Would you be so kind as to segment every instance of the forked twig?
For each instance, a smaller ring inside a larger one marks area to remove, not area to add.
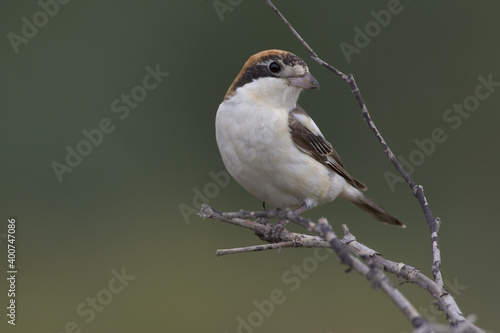
[[[439,236],[440,218],[434,218],[425,196],[423,187],[415,183],[401,165],[375,125],[369,113],[360,91],[356,83],[352,74],[345,74],[322,60],[299,34],[277,8],[270,0],[265,1],[282,20],[301,43],[310,53],[313,60],[343,79],[349,86],[357,101],[362,111],[365,121],[370,129],[375,135],[382,146],[386,154],[412,190],[413,193],[418,200],[421,206],[431,234],[431,242],[433,257],[432,272],[435,282],[442,287],[444,287],[441,271],[441,259],[439,243]]]
[[[347,75],[338,70],[321,59],[293,27],[284,16],[270,0],[264,0],[281,19],[302,44],[310,53],[313,60],[343,79],[349,86],[359,105],[363,114],[366,123],[370,129],[375,135],[382,146],[386,154],[412,190],[413,195],[417,198],[420,204],[425,218],[430,231],[432,252],[433,260],[431,268],[435,283],[444,290],[444,285],[441,270],[441,258],[439,242],[439,230],[441,221],[433,215],[424,193],[423,187],[415,183],[399,162],[388,145],[375,125],[371,117],[352,74]],[[467,321],[460,312],[456,317],[449,317],[450,324]],[[450,303],[456,303],[451,295],[448,293],[443,296]]]
[[[373,259],[376,252],[368,248],[363,248],[357,253],[361,259],[350,254],[350,250],[343,240],[339,239],[328,222],[324,217],[316,224],[309,219],[304,218],[290,210],[273,210],[258,212],[241,211],[237,212],[219,212],[207,205],[202,205],[200,216],[204,218],[211,218],[244,227],[252,230],[262,239],[269,238],[268,234],[272,234],[277,246],[267,245],[255,246],[225,250],[218,250],[217,255],[257,251],[285,247],[312,247],[312,243],[317,245],[314,247],[331,247],[335,252],[340,262],[364,276],[369,280],[373,288],[380,288],[403,313],[415,328],[426,328],[425,332],[433,332],[431,324],[419,314],[417,310],[395,286]],[[321,238],[292,233],[283,228],[275,235],[272,225],[259,223],[255,221],[247,220],[249,218],[275,218],[291,220],[318,234]],[[349,234],[348,242],[354,241],[353,236]]]
[[[434,217],[429,206],[422,186],[415,183],[401,165],[376,127],[370,115],[352,74],[345,74],[319,58],[313,50],[297,32],[270,0],[264,0],[288,27],[310,53],[313,60],[343,79],[348,84],[360,107],[365,121],[382,146],[386,154],[407,183],[420,204],[431,234],[431,244],[433,257],[432,272],[435,281],[428,278],[415,268],[404,264],[391,261],[384,258],[374,250],[358,242],[344,224],[344,238],[339,239],[333,231],[327,220],[323,218],[317,224],[289,210],[272,210],[261,212],[250,212],[244,211],[229,213],[218,212],[209,206],[203,205],[199,214],[204,218],[210,218],[237,225],[254,231],[257,236],[270,244],[229,249],[217,250],[217,256],[238,253],[259,251],[291,247],[332,248],[340,261],[364,276],[371,282],[373,287],[381,289],[398,307],[405,315],[415,328],[415,332],[485,332],[473,324],[475,317],[465,318],[461,312],[453,297],[445,290],[441,270],[441,260],[439,244],[439,235],[440,219]],[[415,283],[427,291],[436,299],[439,306],[446,314],[450,325],[446,327],[429,322],[421,316],[415,308],[393,284],[383,272],[395,273],[402,281]],[[257,218],[274,218],[290,220],[295,222],[311,231],[316,232],[320,237],[303,234],[292,233],[282,227],[278,229],[274,226],[260,222],[249,220]]]
[[[344,237],[340,239],[336,237],[325,218],[318,223],[314,223],[309,219],[304,218],[289,210],[280,211],[274,210],[259,212],[240,211],[236,212],[220,212],[207,205],[202,205],[199,215],[204,218],[208,218],[228,223],[252,230],[260,238],[271,243],[267,244],[229,249],[220,249],[215,253],[219,256],[239,253],[278,249],[293,247],[298,248],[333,248],[337,254],[340,261],[368,278],[373,286],[384,291],[405,315],[416,329],[416,332],[484,332],[478,328],[468,319],[454,321],[450,318],[464,318],[453,297],[448,297],[448,292],[414,267],[400,262],[394,262],[383,257],[375,250],[357,241],[355,237],[350,232],[346,225],[343,225]],[[446,330],[442,330],[442,326],[431,323],[422,318],[408,300],[392,285],[383,272],[395,274],[400,281],[416,284],[435,298],[439,308],[443,310],[453,325]],[[283,228],[275,234],[276,226],[249,219],[264,218],[288,219],[301,225],[309,230],[317,232],[321,237],[291,232]],[[349,252],[362,259],[354,258]]]

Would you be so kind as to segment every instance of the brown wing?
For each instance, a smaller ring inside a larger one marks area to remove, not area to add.
[[[315,133],[300,121],[296,116],[304,115],[309,117],[304,109],[303,110],[298,104],[295,109],[290,112],[289,117],[289,126],[293,142],[296,144],[301,151],[313,157],[318,161],[329,167],[334,171],[339,174],[347,180],[347,182],[358,189],[363,191],[367,189],[365,185],[351,176],[344,168],[344,166],[338,154],[330,143],[319,133]]]

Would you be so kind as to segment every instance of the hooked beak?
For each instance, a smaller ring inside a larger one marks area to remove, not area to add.
[[[306,73],[306,74],[300,77],[295,77],[287,79],[289,83],[294,86],[305,89],[319,89],[319,84],[317,80],[309,73]]]

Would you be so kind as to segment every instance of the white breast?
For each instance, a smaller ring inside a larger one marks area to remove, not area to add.
[[[234,179],[248,191],[262,200],[281,208],[289,207],[294,208],[305,203],[312,208],[318,204],[334,200],[344,188],[345,180],[315,159],[299,150],[292,141],[288,125],[288,113],[290,108],[279,108],[274,105],[270,105],[256,96],[251,96],[243,89],[239,89],[237,94],[226,100],[219,107],[216,117],[216,139],[225,166]],[[317,128],[313,121],[312,126]]]

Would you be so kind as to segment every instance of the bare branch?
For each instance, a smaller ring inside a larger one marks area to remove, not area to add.
[[[419,202],[431,234],[431,244],[433,259],[431,270],[435,282],[439,288],[437,289],[445,291],[439,298],[444,300],[445,306],[453,307],[453,311],[447,312],[450,324],[455,325],[462,323],[468,323],[466,319],[461,312],[452,296],[445,290],[441,270],[441,259],[439,241],[439,237],[440,219],[433,216],[430,207],[424,194],[424,190],[422,186],[415,183],[399,162],[377,128],[374,123],[371,117],[352,74],[347,75],[338,70],[321,59],[317,55],[314,51],[297,32],[270,0],[265,1],[281,19],[285,23],[306,49],[310,52],[312,59],[338,76],[339,76],[348,84],[360,107],[366,123],[370,129],[375,135],[382,146],[384,151],[398,171],[406,181],[415,196]],[[471,324],[475,331],[482,331]]]
[[[401,262],[392,261],[385,258],[375,250],[357,241],[356,237],[351,233],[346,224],[342,225],[344,236],[340,241],[346,245],[349,252],[363,259],[370,264],[375,266],[380,270],[396,275],[400,281],[416,284],[431,295],[436,301],[440,309],[444,311],[454,329],[458,327],[468,328],[464,331],[457,330],[453,332],[484,332],[476,327],[464,317],[454,299],[445,289],[423,274],[416,268]],[[203,205],[200,212],[201,218],[209,218],[236,225],[252,230],[260,238],[269,241],[274,227],[268,224],[264,225],[254,221],[246,219],[246,217],[273,218],[280,218],[282,215],[300,219],[304,225],[307,225],[309,230],[315,231],[319,226],[308,219],[303,218],[290,211],[278,211],[248,212],[244,211],[228,213],[221,213],[207,205]],[[321,237],[291,232],[283,228],[280,233],[274,235],[273,239],[276,243],[252,246],[232,249],[221,249],[216,252],[218,256],[223,255],[294,247],[299,248],[332,248],[331,243]],[[451,318],[464,318],[464,320],[455,320]],[[444,331],[439,328],[439,332]]]
[[[265,1],[288,27],[310,53],[313,60],[343,79],[348,84],[360,107],[365,121],[382,146],[386,154],[408,184],[421,206],[431,234],[431,245],[433,257],[432,270],[434,281],[425,276],[417,269],[402,263],[397,263],[384,258],[374,250],[358,242],[344,224],[344,237],[339,239],[326,219],[322,218],[316,223],[297,214],[290,210],[272,210],[261,212],[250,212],[244,211],[228,213],[219,212],[206,205],[202,206],[200,214],[203,218],[211,218],[243,227],[254,231],[257,236],[270,244],[252,246],[221,250],[216,251],[218,256],[222,255],[294,247],[328,247],[334,250],[340,262],[348,266],[367,278],[374,288],[379,288],[394,302],[416,329],[415,332],[485,332],[473,324],[474,318],[468,319],[464,317],[454,299],[445,289],[441,269],[441,260],[439,242],[439,235],[440,219],[434,217],[429,206],[422,186],[415,184],[394,155],[374,123],[352,74],[345,74],[319,58],[315,52],[297,32],[270,0]],[[422,317],[415,308],[393,284],[384,272],[394,273],[401,280],[417,284],[432,295],[437,301],[440,307],[446,314],[450,325],[445,327],[436,324],[432,324]],[[284,228],[284,222],[273,226],[266,221],[271,218],[293,221],[311,231],[316,232],[320,237],[294,233],[290,232]]]
[[[233,212],[219,212],[206,205],[202,205],[200,216],[204,218],[212,218],[253,230],[259,238],[270,240],[269,234],[273,234],[273,240],[278,243],[267,245],[259,245],[234,249],[218,250],[216,255],[232,254],[237,253],[258,251],[288,247],[330,247],[335,251],[340,262],[348,266],[367,278],[371,283],[372,287],[381,289],[405,315],[415,328],[427,327],[426,332],[433,332],[428,321],[421,316],[416,309],[394,285],[388,277],[382,271],[383,267],[373,260],[373,256],[377,256],[376,251],[358,246],[357,253],[362,260],[349,254],[350,249],[345,243],[355,242],[355,238],[349,233],[346,240],[339,239],[328,222],[325,218],[320,219],[318,223],[314,223],[310,220],[304,218],[290,210],[274,210],[259,212],[249,212],[245,211]],[[262,224],[255,221],[247,220],[249,218],[285,218],[293,221],[319,234],[320,238],[302,234],[292,233],[280,226],[280,233],[273,233],[277,228],[266,224]]]
[[[424,193],[423,187],[415,183],[399,162],[375,125],[369,113],[360,91],[356,83],[352,74],[347,75],[343,73],[319,58],[314,51],[297,32],[270,0],[265,1],[272,9],[283,21],[302,44],[310,53],[313,60],[342,78],[349,86],[357,101],[362,111],[365,121],[370,129],[375,135],[382,146],[386,154],[412,190],[414,195],[418,200],[421,206],[431,234],[431,242],[433,257],[432,272],[435,282],[444,288],[441,270],[441,260],[439,246],[439,230],[440,222],[439,218],[434,218]]]
[[[288,242],[284,242],[267,244],[244,247],[229,249],[219,249],[215,252],[217,256],[221,256],[230,254],[234,254],[248,252],[256,252],[260,251],[276,249],[280,250],[282,248],[291,247],[295,247],[295,243],[292,241]]]

